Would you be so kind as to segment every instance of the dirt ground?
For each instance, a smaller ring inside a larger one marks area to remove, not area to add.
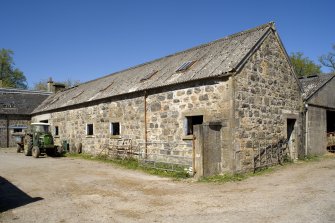
[[[285,166],[274,172],[261,176],[255,176],[243,181],[223,184],[205,183],[186,181],[175,181],[113,166],[109,164],[71,158],[54,158],[48,157],[36,159],[15,153],[14,149],[0,149],[0,222],[44,222],[150,222],[267,222],[335,222],[335,157],[324,159],[320,161]]]

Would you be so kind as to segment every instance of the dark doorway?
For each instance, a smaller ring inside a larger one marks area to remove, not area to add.
[[[48,120],[41,120],[40,123],[48,123]]]
[[[287,119],[287,138],[289,141],[291,137],[294,130],[294,126],[296,121],[296,119]]]
[[[335,111],[333,111],[327,110],[326,116],[327,120],[327,133],[331,132],[335,132]]]
[[[287,135],[288,145],[288,149],[291,159],[295,159],[297,154],[296,153],[296,133],[294,128],[296,121],[296,119],[287,119]]]

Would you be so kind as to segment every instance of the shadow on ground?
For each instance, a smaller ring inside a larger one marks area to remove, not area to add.
[[[0,213],[12,209],[31,203],[38,201],[44,199],[40,197],[33,198],[21,190],[6,179],[0,176]]]

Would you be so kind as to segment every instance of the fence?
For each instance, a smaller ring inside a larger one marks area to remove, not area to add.
[[[102,144],[99,153],[96,155],[106,155],[113,158],[121,158],[119,159],[131,158],[135,155],[136,155],[133,150],[132,141],[131,139],[123,139],[119,138],[121,139],[110,139],[107,144]]]
[[[254,163],[254,173],[257,169],[270,166],[278,164],[282,164],[286,156],[287,158],[289,153],[288,148],[288,140],[284,139],[281,139],[275,144],[267,146],[268,147],[258,149],[255,153],[253,161]]]

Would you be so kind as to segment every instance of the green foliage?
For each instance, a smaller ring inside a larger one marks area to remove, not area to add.
[[[36,83],[34,83],[33,89],[36,90],[43,91],[47,91],[47,84],[48,80],[47,79],[43,79],[45,80],[42,80]],[[66,88],[72,87],[77,85],[81,83],[80,82],[79,80],[75,80],[67,79],[67,80],[59,82],[56,83],[63,84],[64,84]]]
[[[8,49],[1,49],[0,52],[0,85],[1,87],[20,88],[26,89],[27,87],[26,77],[24,76],[23,72],[16,68],[14,68],[13,51]]]
[[[302,160],[307,162],[314,161],[319,161],[320,160],[320,156],[314,155],[305,155]]]
[[[273,172],[275,168],[273,167],[269,167],[267,168],[263,168],[254,173],[250,172],[244,173],[227,173],[220,175],[216,175],[208,177],[201,178],[199,181],[200,182],[206,182],[223,183],[240,181],[244,180],[250,177],[263,175],[266,174]]]
[[[333,52],[329,52],[328,54],[322,55],[320,58],[319,56],[319,61],[322,65],[331,69],[333,73],[334,71],[335,73],[335,43],[332,47]]]
[[[290,59],[295,71],[295,72],[298,76],[299,77],[312,75],[321,73],[321,66],[316,64],[311,60],[309,58],[304,56],[303,53],[299,52],[295,53],[293,53],[290,55]]]
[[[241,181],[247,178],[246,174],[235,174],[225,173],[227,174],[220,175],[216,175],[208,177],[201,178],[199,181],[200,182],[208,182],[223,183],[230,182]]]
[[[151,167],[154,167],[149,165],[143,166],[139,165],[139,162],[135,159],[129,158],[131,159],[112,159],[107,156],[103,155],[97,156],[93,156],[89,154],[81,153],[83,154],[77,154],[67,153],[66,156],[69,157],[75,158],[79,158],[107,163],[119,166],[127,169],[138,170],[139,170],[152,175],[156,175],[164,177],[168,177],[176,179],[182,179],[190,177],[186,171],[169,171],[161,169],[155,169]]]

